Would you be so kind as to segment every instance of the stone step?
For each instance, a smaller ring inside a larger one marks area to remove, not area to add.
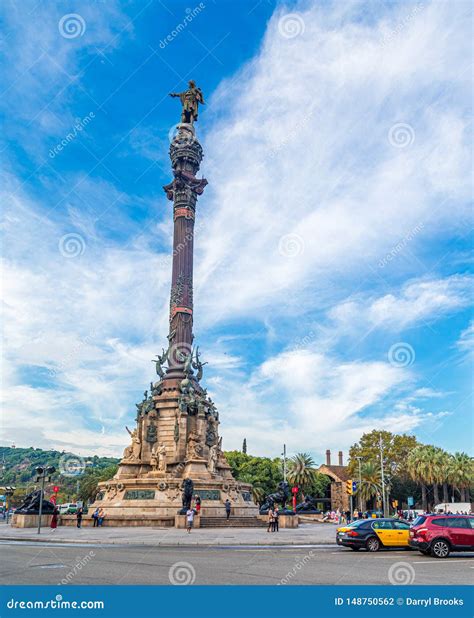
[[[267,523],[256,517],[231,517],[228,520],[224,517],[201,517],[200,524],[201,528],[205,527],[208,528],[214,527],[219,528],[225,528],[230,527],[232,528],[243,527],[247,528],[252,527],[266,527]]]

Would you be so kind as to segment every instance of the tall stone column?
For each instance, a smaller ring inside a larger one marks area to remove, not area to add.
[[[174,231],[171,292],[170,297],[170,326],[168,338],[170,344],[168,361],[169,367],[166,373],[165,380],[185,377],[184,368],[185,356],[191,353],[193,341],[193,264],[194,230],[197,196],[203,193],[208,180],[195,178],[204,154],[202,148],[196,137],[194,125],[183,123],[178,126],[178,131],[170,146],[170,155],[174,178],[172,182],[164,187],[168,198],[173,202]]]

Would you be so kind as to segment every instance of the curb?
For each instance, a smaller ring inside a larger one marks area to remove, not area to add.
[[[111,545],[142,546],[183,547],[217,547],[221,546],[228,547],[251,547],[262,546],[273,547],[283,547],[297,546],[301,547],[326,546],[332,546],[337,547],[336,543],[327,541],[323,541],[313,542],[305,540],[295,541],[290,540],[277,542],[262,541],[248,542],[234,542],[231,540],[219,541],[212,543],[204,541],[198,541],[193,543],[177,541],[173,543],[169,541],[161,542],[157,542],[152,540],[132,543],[125,540],[89,540],[48,538],[26,537],[19,538],[5,537],[0,536],[0,541],[12,541],[16,544],[25,543],[42,543],[92,545]]]

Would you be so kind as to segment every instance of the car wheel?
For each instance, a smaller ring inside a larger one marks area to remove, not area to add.
[[[448,557],[450,552],[450,548],[449,544],[445,541],[441,539],[437,539],[432,543],[431,548],[431,555],[436,558],[444,558]]]
[[[380,548],[381,545],[379,540],[375,537],[371,537],[367,540],[366,545],[366,547],[367,551],[372,552],[377,552]]]
[[[351,547],[351,550],[354,551],[359,551],[360,549],[360,547]]]

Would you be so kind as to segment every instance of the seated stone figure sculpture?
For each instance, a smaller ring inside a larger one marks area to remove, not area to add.
[[[39,510],[41,495],[41,490],[36,490],[27,495],[24,500],[22,504],[16,509],[15,514],[39,514]],[[43,514],[49,514],[53,513],[55,506],[53,503],[43,498],[42,511]]]

